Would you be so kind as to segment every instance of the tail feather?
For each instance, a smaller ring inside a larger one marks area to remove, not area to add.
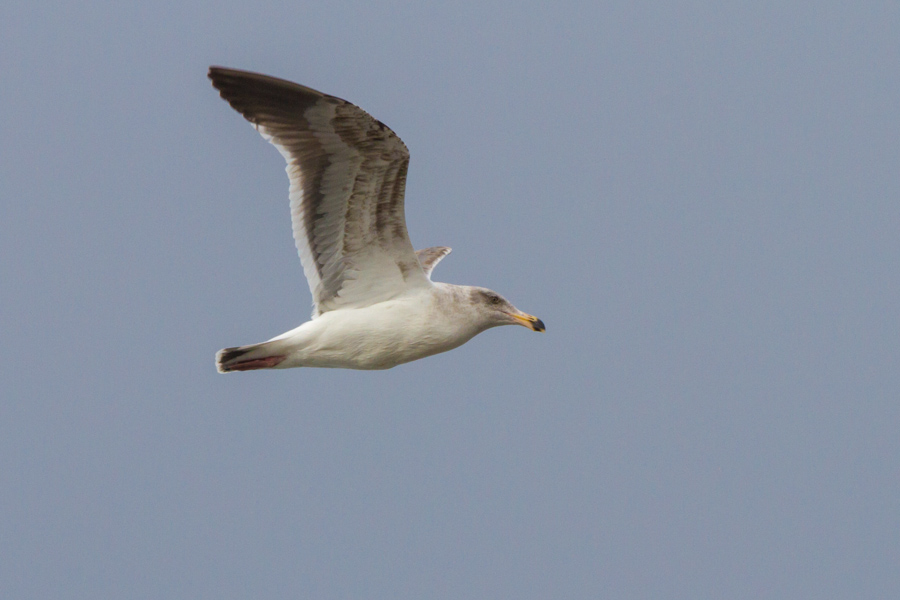
[[[216,355],[216,362],[217,370],[221,373],[271,368],[275,367],[287,358],[286,354],[278,352],[278,348],[273,346],[272,341],[263,343],[222,349]]]

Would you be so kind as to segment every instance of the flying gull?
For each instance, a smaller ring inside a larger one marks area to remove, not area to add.
[[[315,306],[311,320],[266,342],[220,350],[215,357],[219,372],[298,367],[384,369],[458,347],[486,329],[502,325],[522,325],[540,333],[545,330],[542,320],[520,311],[494,291],[479,287],[431,282],[432,269],[452,250],[444,246],[414,251],[408,236],[404,212],[404,193],[409,157],[407,147],[391,129],[358,107],[343,100],[291,82],[251,72],[211,66],[209,76],[222,98],[241,114],[286,158],[293,234]]]

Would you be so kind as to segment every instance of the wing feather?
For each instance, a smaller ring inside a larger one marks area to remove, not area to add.
[[[431,280],[431,274],[436,265],[445,257],[451,253],[451,248],[447,247],[430,247],[416,251],[416,255],[423,270],[426,276]]]
[[[395,297],[410,289],[431,284],[409,240],[404,214],[404,196],[409,154],[405,144],[386,126],[353,104],[295,83],[254,73],[211,66],[209,76],[220,95],[283,154],[290,183],[289,195],[294,238],[315,304],[314,316],[337,308],[366,306]]]

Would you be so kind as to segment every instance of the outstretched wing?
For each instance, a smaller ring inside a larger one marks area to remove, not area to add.
[[[450,254],[452,248],[446,247],[430,247],[416,251],[416,255],[425,275],[431,280],[431,274],[435,266],[446,256]]]
[[[404,194],[409,155],[406,145],[387,126],[353,104],[294,83],[259,74],[211,66],[208,76],[222,97],[256,127],[257,131],[285,156],[290,184],[290,203],[294,238],[315,305],[313,316],[338,308],[367,306],[396,296],[412,288],[431,285],[408,238],[404,212]]]

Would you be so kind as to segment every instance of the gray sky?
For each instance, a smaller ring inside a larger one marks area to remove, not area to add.
[[[900,6],[895,2],[458,3],[262,2],[4,2],[0,8],[0,392],[0,596],[7,598],[519,598],[883,598],[900,596],[900,273]],[[489,286],[548,324],[545,336],[517,328],[492,329],[458,350],[383,372],[298,369],[219,376],[213,354],[221,347],[261,341],[304,322],[311,302],[291,238],[282,159],[213,90],[205,76],[210,63],[288,78],[355,102],[392,127],[412,150],[406,210],[414,246],[452,245],[434,279]]]

